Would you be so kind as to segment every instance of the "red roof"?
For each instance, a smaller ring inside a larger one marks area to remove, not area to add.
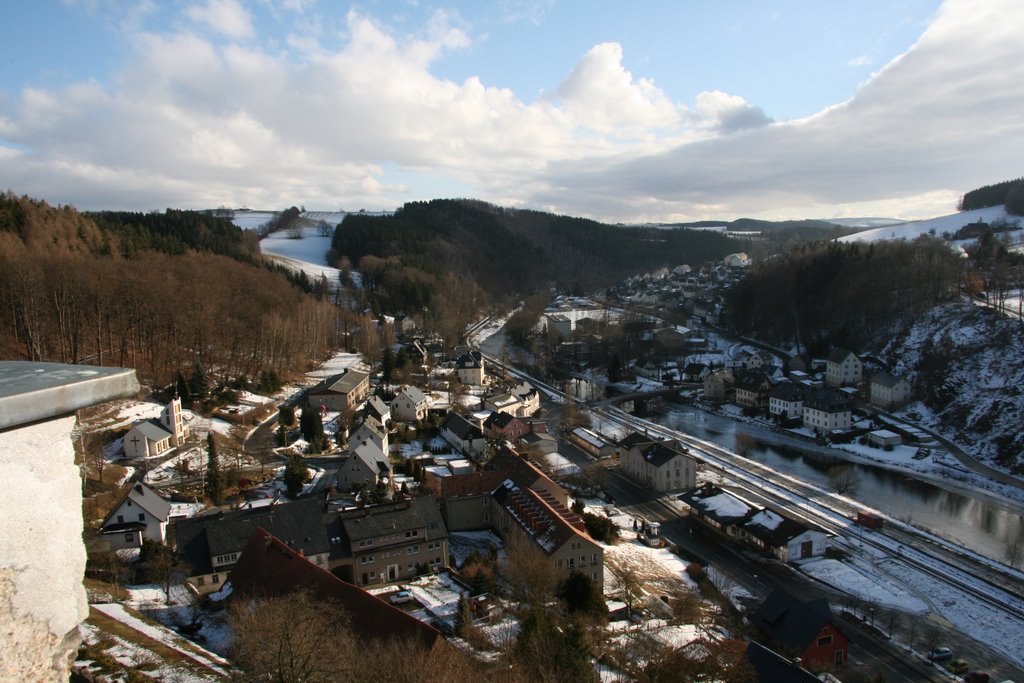
[[[261,528],[257,528],[233,569],[230,577],[234,592],[241,595],[276,596],[304,589],[309,590],[320,599],[332,599],[342,606],[350,617],[353,630],[362,637],[377,639],[418,639],[430,650],[439,642],[446,643],[438,631],[401,610],[355,586],[347,583],[313,563]]]

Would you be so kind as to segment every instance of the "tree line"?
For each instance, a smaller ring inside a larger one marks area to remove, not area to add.
[[[795,344],[800,351],[815,354],[826,353],[832,344],[856,349],[877,347],[905,328],[922,313],[936,304],[956,297],[963,279],[965,264],[942,240],[923,237],[912,242],[898,241],[871,243],[828,243],[805,246],[787,254],[760,262],[728,294],[728,308],[731,323],[739,333],[783,345]]]
[[[200,365],[226,376],[256,378],[267,371],[303,370],[309,362],[322,357],[338,343],[339,309],[302,291],[301,282],[261,263],[257,247],[240,229],[227,225],[223,219],[195,212],[169,211],[165,214],[104,213],[96,218],[9,193],[0,196],[0,353],[7,358],[73,363],[112,364],[136,369],[141,378],[168,385],[180,369]],[[315,292],[316,285],[307,281],[304,286]]]
[[[1024,215],[1024,177],[983,186],[965,193],[961,199],[958,208],[963,211],[1002,205],[1005,205],[1007,212],[1013,215]]]

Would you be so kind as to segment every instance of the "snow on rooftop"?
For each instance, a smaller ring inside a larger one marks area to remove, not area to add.
[[[781,516],[771,510],[765,509],[753,516],[750,521],[750,524],[760,526],[766,529],[775,529],[785,520]]]
[[[705,511],[712,512],[719,517],[741,517],[747,514],[750,509],[749,505],[731,494],[724,492],[701,500]]]

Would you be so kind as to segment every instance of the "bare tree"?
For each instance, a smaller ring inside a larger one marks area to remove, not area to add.
[[[735,452],[743,457],[749,457],[750,453],[757,447],[757,440],[753,435],[746,433],[738,433],[735,437]]]
[[[830,467],[827,474],[829,485],[831,488],[841,495],[850,492],[858,486],[860,481],[851,465],[847,464],[843,464]]]
[[[228,619],[235,635],[232,647],[233,661],[257,680],[286,681],[303,681],[307,683],[326,683],[337,680],[352,680],[360,650],[343,609],[333,601],[315,599],[309,592],[301,591],[287,595],[257,600],[239,600],[232,605]]]
[[[644,589],[645,583],[645,577],[638,566],[624,559],[612,556],[605,558],[605,566],[615,581],[619,590],[619,594],[627,607],[627,613],[631,614],[634,606],[646,593]]]
[[[541,605],[554,600],[558,577],[556,569],[551,561],[542,550],[532,543],[530,539],[514,532],[507,540],[505,548],[505,560],[499,567],[500,575],[513,598],[522,603],[534,605]]]

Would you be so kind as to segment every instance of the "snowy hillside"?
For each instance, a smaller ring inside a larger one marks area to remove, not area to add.
[[[976,457],[1005,471],[1024,468],[1024,435],[1021,431],[1022,417],[1022,388],[1024,384],[1024,331],[1019,320],[1000,315],[988,309],[966,304],[948,304],[935,308],[911,327],[905,335],[890,342],[882,352],[896,374],[908,377],[919,394],[922,386],[930,387],[924,400],[905,407],[901,412],[931,425]]]
[[[930,219],[874,228],[840,238],[839,241],[846,242],[860,241],[869,242],[890,239],[902,239],[911,240],[923,234],[933,234],[940,237],[945,233],[954,233],[965,225],[981,221],[988,223],[1002,219],[1011,224],[1021,224],[1021,217],[1007,215],[1004,206],[997,206],[962,212]]]

